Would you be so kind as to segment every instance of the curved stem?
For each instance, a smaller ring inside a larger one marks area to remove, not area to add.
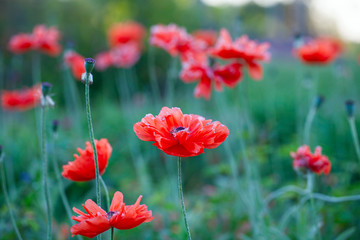
[[[104,189],[105,193],[106,200],[107,204],[107,208],[109,212],[111,210],[109,210],[110,208],[110,199],[108,189],[105,182],[104,181],[101,175],[100,178],[100,179]]]
[[[185,225],[188,237],[188,240],[191,240],[191,235],[190,230],[187,219],[186,211],[184,201],[182,186],[182,181],[181,164],[181,157],[179,157],[178,160],[178,186],[179,194],[181,202],[182,207],[182,211],[185,223]]]
[[[14,215],[9,199],[6,188],[6,181],[4,168],[3,163],[3,153],[0,157],[0,166],[2,182],[2,189],[7,207],[10,215],[11,221],[12,224],[18,239],[21,240],[22,240],[22,238],[16,223]]]
[[[360,162],[360,146],[357,132],[355,123],[354,118],[355,117],[350,117],[348,118],[351,130],[352,137],[353,139],[354,145],[359,162]]]
[[[305,191],[299,187],[290,185],[291,186],[286,186],[275,191],[269,194],[264,200],[265,204],[267,204],[272,200],[280,196],[289,192],[293,192],[303,195]]]
[[[41,153],[43,164],[43,184],[45,199],[46,208],[48,225],[47,228],[47,239],[49,240],[51,239],[52,229],[52,217],[50,203],[50,198],[48,180],[48,163],[47,159],[46,140],[46,106],[42,106],[41,109]]]
[[[317,193],[312,194],[312,196],[315,199],[321,200],[326,202],[335,203],[343,202],[348,201],[356,201],[360,200],[360,195],[345,196],[341,197],[336,197],[328,196],[323,194]]]

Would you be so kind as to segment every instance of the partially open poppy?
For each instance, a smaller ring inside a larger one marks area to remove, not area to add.
[[[293,167],[296,169],[303,170],[309,170],[317,174],[321,174],[322,172],[326,175],[330,172],[331,168],[331,164],[327,156],[322,155],[321,152],[322,151],[321,147],[317,146],[314,153],[315,154],[311,153],[310,147],[306,145],[303,145],[297,149],[297,152],[291,152],[290,154],[293,159],[294,159],[293,163]]]
[[[28,51],[32,49],[33,45],[32,37],[31,34],[27,34],[21,33],[11,37],[11,38],[8,45],[10,51],[16,54],[20,54]]]
[[[224,59],[235,59],[242,60],[247,67],[249,72],[250,77],[256,80],[261,80],[263,76],[262,66],[257,62],[262,61],[268,61],[270,58],[270,53],[267,51],[270,45],[267,43],[263,43],[259,44],[251,40],[245,35],[232,41],[232,39],[229,33],[226,29],[221,29],[220,36],[217,41],[216,45],[212,48],[210,48],[209,52],[212,56]]]
[[[226,139],[229,134],[229,129],[218,121],[213,122],[197,115],[191,114],[183,114],[180,108],[173,108],[163,107],[158,116],[153,116],[152,114],[148,114],[139,122],[135,124],[133,128],[136,134],[141,140],[154,142],[154,145],[166,153],[173,156],[186,157],[196,156],[204,152],[205,148],[209,149],[218,147]]]
[[[303,63],[308,64],[326,64],[330,63],[336,59],[339,55],[341,51],[341,47],[338,41],[332,39],[326,38],[317,38],[319,39],[314,39],[306,43],[298,48],[294,49],[294,53],[296,57],[300,59]]]
[[[66,65],[70,68],[73,75],[75,79],[80,80],[82,75],[85,71],[84,60],[85,58],[79,54],[75,52],[70,50],[71,51],[67,51],[64,55],[64,61]]]
[[[75,161],[71,162],[68,162],[68,164],[63,166],[62,176],[70,180],[75,181],[89,181],[96,178],[95,171],[94,154],[93,149],[90,142],[86,142],[86,149],[84,150],[78,148],[79,155],[75,154],[74,153]],[[95,143],[97,151],[99,170],[100,176],[104,173],[106,168],[108,164],[108,160],[110,157],[112,152],[112,148],[107,139],[103,139],[99,140],[95,140]]]
[[[73,211],[80,215],[76,217],[74,216],[71,218],[79,223],[71,227],[72,236],[81,235],[90,238],[92,238],[108,230],[112,227],[122,230],[125,230],[134,228],[145,222],[149,222],[153,220],[152,211],[147,210],[147,205],[140,205],[140,203],[142,196],[139,197],[134,205],[126,205],[123,201],[123,194],[118,191],[114,195],[109,212],[105,211],[94,202],[91,200],[87,200],[83,206],[87,213],[85,213],[74,207]]]
[[[23,111],[28,110],[35,107],[40,104],[41,100],[42,93],[41,92],[41,86],[39,85],[34,86],[34,87],[26,89],[10,91],[3,91],[1,95],[1,102],[2,106],[5,110],[14,111]]]

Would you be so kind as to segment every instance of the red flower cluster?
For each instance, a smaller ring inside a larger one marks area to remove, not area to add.
[[[133,128],[136,134],[141,140],[154,142],[154,145],[166,153],[173,156],[186,157],[196,156],[204,152],[205,148],[209,149],[218,147],[226,139],[229,134],[228,128],[217,121],[213,122],[197,115],[191,114],[183,114],[179,108],[171,108],[163,107],[158,116],[153,116],[152,114],[148,114],[139,122],[135,124]]]
[[[94,152],[90,142],[86,142],[86,148],[87,149],[83,150],[79,148],[77,149],[80,155],[74,154],[75,161],[71,162],[68,162],[68,164],[63,166],[63,170],[62,175],[63,177],[73,181],[89,181],[96,178],[95,173]],[[106,168],[108,164],[108,160],[110,157],[112,152],[112,148],[107,139],[102,139],[98,141],[95,139],[95,143],[97,151],[99,170],[100,176],[104,173]]]
[[[130,68],[139,60],[141,53],[143,42],[146,32],[144,27],[138,23],[134,22],[127,22],[123,23],[119,23],[115,24],[109,29],[108,34],[108,39],[111,50],[99,53],[95,58],[97,63],[95,67],[99,70],[102,71],[112,66],[120,68]]]
[[[270,55],[267,51],[270,45],[267,43],[257,44],[255,41],[249,40],[247,36],[245,35],[233,41],[229,33],[226,29],[221,29],[219,38],[215,46],[209,50],[210,54],[215,57],[223,59],[236,59],[240,60],[247,66],[250,76],[255,80],[261,80],[263,76],[262,66],[257,62],[262,61],[266,61],[270,60]]]
[[[80,80],[82,75],[85,71],[84,60],[85,58],[79,54],[73,51],[69,50],[64,54],[64,61],[66,65],[70,68],[73,75],[75,79]]]
[[[87,213],[85,213],[74,207],[73,211],[80,215],[76,217],[74,216],[71,218],[79,223],[71,227],[72,236],[81,235],[90,238],[92,238],[108,230],[112,227],[122,230],[125,230],[134,228],[145,222],[149,222],[153,220],[152,211],[147,210],[147,205],[140,205],[140,203],[142,196],[139,197],[134,205],[126,205],[123,201],[123,194],[118,191],[114,195],[109,212],[105,211],[94,202],[91,200],[87,200],[83,206]]]
[[[47,28],[43,24],[35,26],[32,34],[21,33],[14,36],[10,39],[8,47],[11,52],[18,54],[26,52],[30,50],[37,50],[42,52],[51,56],[55,56],[59,55],[61,51],[61,47],[58,42],[60,38],[60,34],[56,27]]]
[[[202,61],[198,61],[190,60],[183,62],[182,66],[183,66],[182,70],[180,74],[180,79],[187,83],[196,81],[200,79],[200,80],[195,89],[194,92],[195,97],[204,97],[205,99],[209,99],[211,95],[211,88],[214,83],[216,91],[221,91],[224,85],[231,88],[235,87],[237,83],[241,81],[242,77],[242,71],[241,64],[237,62],[233,62],[223,66],[216,64],[213,66],[209,66],[207,58]]]
[[[327,64],[332,62],[337,58],[341,51],[341,46],[339,42],[332,39],[326,38],[317,38],[319,39],[314,39],[295,49],[294,52],[295,56],[300,59],[303,63],[308,64]]]
[[[3,91],[1,95],[1,102],[2,106],[5,110],[16,111],[23,111],[31,109],[35,107],[41,103],[41,98],[42,94],[40,85],[36,85],[36,86],[27,89],[11,91]]]
[[[310,147],[306,145],[302,145],[304,146],[299,147],[296,153],[292,152],[290,154],[293,159],[294,159],[293,163],[293,167],[296,169],[301,169],[309,170],[316,173],[317,174],[321,174],[322,172],[326,175],[330,172],[331,168],[331,164],[328,158],[328,157],[325,156],[321,154],[321,147],[316,147],[315,152],[315,154],[311,153]]]
[[[205,42],[206,46],[208,47],[212,47],[216,42],[217,36],[217,32],[212,30],[198,30],[194,32],[193,31],[192,36],[196,39]]]

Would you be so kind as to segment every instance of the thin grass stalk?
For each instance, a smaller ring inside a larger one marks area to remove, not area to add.
[[[5,154],[1,153],[2,150],[0,149],[0,166],[2,182],[2,189],[5,201],[6,204],[10,215],[11,222],[18,239],[21,240],[23,239],[17,226],[16,223],[12,207],[10,203],[10,202],[6,187],[6,179],[5,174],[3,161],[4,155]]]
[[[359,162],[360,162],[360,147],[359,140],[356,127],[355,120],[353,116],[349,117],[348,119],[351,131],[353,141],[357,157]]]
[[[41,108],[41,151],[43,170],[43,185],[45,201],[47,217],[47,240],[50,240],[52,236],[52,216],[50,202],[49,184],[48,181],[48,163],[47,154],[46,143],[47,145],[46,138],[46,107],[44,104]]]
[[[100,179],[104,189],[105,193],[106,200],[107,206],[107,210],[110,211],[109,208],[110,210],[110,201],[109,192],[105,182],[104,181],[101,175],[100,178]]]
[[[188,238],[188,240],[191,240],[191,235],[189,226],[187,218],[186,210],[184,201],[182,185],[182,180],[181,163],[181,157],[178,157],[178,187],[179,195],[181,203],[183,216],[184,217],[184,221]]]
[[[316,113],[316,109],[315,107],[311,107],[309,111],[305,122],[304,133],[304,144],[310,145],[309,144],[310,138],[311,126],[314,119]]]

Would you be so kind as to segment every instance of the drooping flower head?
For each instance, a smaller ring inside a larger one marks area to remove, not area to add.
[[[221,91],[224,85],[231,88],[235,87],[237,83],[242,80],[242,65],[237,62],[232,62],[226,65],[222,65],[216,64],[212,66],[209,65],[207,58],[199,60],[188,58],[188,60],[182,62],[182,70],[180,74],[180,79],[187,83],[196,81],[200,81],[199,82],[194,91],[195,98],[204,97],[205,99],[209,99],[211,95],[211,89],[214,84],[216,91]]]
[[[82,75],[85,71],[84,62],[84,57],[77,53],[73,51],[69,50],[64,54],[64,61],[66,65],[70,68],[73,75],[75,79],[80,80]]]
[[[290,154],[293,159],[293,166],[295,169],[304,170],[309,170],[317,174],[319,174],[323,173],[326,175],[330,172],[331,168],[331,164],[327,156],[321,154],[322,149],[318,146],[316,148],[314,153],[312,153],[309,146],[305,145],[302,146],[297,149],[297,152],[291,152]]]
[[[113,47],[129,43],[136,43],[140,49],[142,45],[142,42],[146,34],[146,31],[144,27],[140,24],[136,22],[130,21],[128,22],[117,23],[111,26],[108,32],[108,39],[110,47]]]
[[[1,95],[1,102],[2,106],[5,110],[14,111],[23,111],[31,109],[35,107],[41,103],[42,92],[41,91],[41,87],[40,85],[36,85],[36,86],[26,89],[10,91],[3,91]]]
[[[63,177],[73,181],[89,181],[96,178],[95,171],[94,154],[93,149],[90,142],[86,142],[86,148],[85,150],[78,148],[79,155],[74,154],[75,160],[72,162],[68,162],[68,164],[63,166],[63,170],[62,175]],[[97,149],[98,160],[99,170],[100,176],[104,173],[106,168],[108,164],[108,160],[110,157],[112,152],[112,148],[107,139],[102,139],[100,140],[95,140],[96,149]]]
[[[217,32],[212,30],[198,30],[194,32],[193,31],[192,36],[196,39],[205,42],[206,46],[206,47],[210,47],[214,45],[216,43],[217,37]]]
[[[294,49],[294,55],[305,64],[316,65],[322,65],[329,64],[337,58],[341,52],[341,46],[339,42],[335,40],[327,38],[318,38],[307,42],[299,47]]]
[[[43,25],[38,25],[34,27],[32,34],[27,34],[21,33],[12,37],[9,42],[8,46],[10,51],[17,54],[24,53],[30,50],[36,50],[44,53],[51,56],[55,56],[59,55],[61,51],[61,47],[58,42],[60,38],[60,34],[56,27],[47,28]]]
[[[71,218],[79,223],[71,227],[71,232],[73,236],[80,235],[90,238],[92,238],[108,230],[112,227],[122,230],[132,229],[143,223],[153,221],[152,211],[147,210],[147,205],[140,205],[140,203],[142,196],[139,197],[134,205],[126,205],[123,201],[123,194],[118,191],[114,194],[109,213],[105,211],[94,202],[91,200],[87,200],[83,206],[87,213],[85,213],[74,207],[73,211],[80,215],[76,217]]]
[[[133,128],[136,134],[141,140],[154,142],[154,145],[166,153],[173,156],[186,157],[196,156],[204,152],[205,148],[209,149],[218,147],[227,137],[230,134],[228,128],[217,121],[213,122],[197,115],[191,114],[183,114],[180,108],[173,108],[163,107],[159,114],[155,117],[151,114],[147,114],[141,121],[135,124]]]
[[[245,35],[232,41],[232,39],[229,33],[226,29],[221,29],[219,37],[214,47],[209,49],[210,55],[223,59],[235,59],[242,60],[247,67],[250,75],[254,80],[261,80],[263,75],[262,66],[258,63],[261,61],[266,61],[270,60],[270,54],[267,49],[271,46],[267,43],[263,43],[259,44],[251,40]]]

